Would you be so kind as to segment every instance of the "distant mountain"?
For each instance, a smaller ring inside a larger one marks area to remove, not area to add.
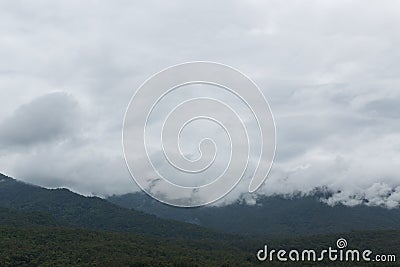
[[[135,193],[109,197],[109,201],[126,208],[131,208],[164,218],[193,223],[209,228],[230,233],[255,236],[282,236],[305,235],[335,233],[366,230],[379,230],[400,229],[400,209],[394,209],[390,210],[382,207],[371,207],[363,205],[352,207],[341,205],[331,207],[320,201],[321,193],[317,192],[313,196],[298,196],[290,199],[280,196],[263,197],[259,199],[256,205],[249,205],[238,202],[230,205],[219,207],[205,207],[185,209],[172,207],[159,202],[142,193]]]
[[[13,217],[17,222],[19,217],[27,221],[27,225],[37,222],[44,221],[48,224],[53,225],[59,225],[88,228],[88,229],[127,232],[157,236],[172,237],[199,238],[203,238],[219,236],[222,238],[226,235],[216,233],[198,226],[186,223],[163,219],[137,211],[132,210],[120,207],[105,200],[97,197],[85,197],[65,189],[47,189],[17,181],[4,175],[0,175],[0,209],[0,222],[6,220],[13,221]]]

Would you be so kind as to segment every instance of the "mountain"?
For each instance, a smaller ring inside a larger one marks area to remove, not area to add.
[[[117,206],[101,198],[81,196],[66,189],[47,189],[37,186],[24,183],[0,174],[0,266],[225,266],[254,266],[257,262],[253,252],[260,244],[255,247],[253,241],[245,242],[239,237],[216,232],[195,225],[169,220],[161,219],[155,216]]]
[[[48,215],[37,212],[20,211],[16,210],[12,210],[5,208],[0,207],[0,226],[4,225],[17,227],[40,226],[59,226],[64,225],[53,218],[53,217]]]
[[[380,207],[359,206],[351,207],[340,205],[332,207],[320,202],[318,194],[304,197],[299,196],[289,199],[279,196],[259,198],[257,205],[249,205],[239,202],[230,205],[219,207],[206,207],[182,209],[169,206],[161,203],[142,193],[137,193],[111,197],[106,200],[96,197],[85,197],[65,189],[47,189],[21,182],[0,174],[0,226],[2,221],[15,221],[14,225],[30,225],[60,225],[110,231],[128,232],[158,236],[173,237],[205,238],[218,236],[225,239],[221,232],[251,236],[258,236],[265,237],[321,234],[368,230],[381,230],[400,229],[400,209],[388,209]],[[26,218],[30,223],[23,222]]]
[[[400,231],[392,230],[344,233],[329,235],[284,238],[276,236],[252,238],[220,233],[191,224],[162,219],[158,217],[120,207],[99,198],[82,196],[65,189],[47,189],[17,181],[0,174],[0,266],[266,266],[349,266],[347,262],[259,262],[255,254],[266,245],[272,248],[290,250],[295,248],[300,250],[313,248],[319,251],[335,244],[339,237],[346,238],[351,248],[370,249],[377,253],[386,253],[386,255],[400,255]],[[247,216],[254,213],[246,211],[240,217],[240,208],[247,210],[249,206],[237,203],[231,207],[231,214],[223,208],[180,209],[180,212],[207,212],[216,225],[218,224],[216,210],[229,217],[220,221],[229,230],[231,224],[239,226],[247,220],[232,221],[228,224],[229,219]],[[400,266],[400,262],[376,263],[362,263],[357,262],[357,266]],[[145,202],[150,200],[142,195],[134,195]],[[261,218],[255,217],[254,223]]]
[[[320,201],[321,191],[309,196],[296,196],[292,198],[287,198],[280,196],[260,197],[255,205],[250,205],[240,202],[225,206],[217,207],[210,206],[188,209],[177,208],[166,205],[155,200],[143,193],[135,193],[109,197],[109,201],[126,208],[131,208],[156,215],[162,218],[178,220],[184,222],[194,223],[201,226],[230,233],[254,236],[282,236],[305,235],[336,233],[367,230],[377,230],[400,229],[400,209],[388,209],[381,207],[373,207],[362,205],[353,207],[338,205],[331,207]]]
[[[0,206],[4,209],[2,214],[13,213],[13,217],[18,217],[18,214],[25,214],[30,213],[30,216],[42,216],[47,218],[45,222],[68,226],[99,230],[126,232],[130,232],[138,234],[146,234],[156,236],[172,237],[203,238],[219,236],[222,238],[225,236],[192,224],[157,218],[156,216],[146,214],[142,212],[123,208],[97,197],[86,197],[72,192],[66,189],[48,189],[24,183],[0,174]],[[8,215],[3,215],[1,220],[5,220]],[[32,218],[33,221],[40,220],[40,218]]]

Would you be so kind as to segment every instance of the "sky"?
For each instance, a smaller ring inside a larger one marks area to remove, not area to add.
[[[240,70],[252,79],[266,96],[275,118],[277,143],[276,157],[269,177],[256,194],[245,196],[250,204],[256,195],[310,193],[316,188],[326,188],[333,192],[332,196],[324,201],[331,205],[342,203],[349,205],[365,203],[393,208],[400,204],[400,52],[400,2],[395,1],[222,1],[54,1],[0,1],[0,172],[23,181],[51,188],[64,187],[83,194],[103,196],[138,191],[137,187],[131,178],[125,164],[121,141],[123,118],[130,99],[141,84],[152,75],[169,66],[190,61],[209,61],[222,63]],[[241,197],[249,184],[243,183],[220,202],[229,203]]]

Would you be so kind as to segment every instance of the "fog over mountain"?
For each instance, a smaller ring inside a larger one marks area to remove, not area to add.
[[[397,49],[400,45],[400,1],[365,2],[361,1],[332,1],[294,1],[290,7],[281,1],[203,1],[196,3],[184,1],[138,1],[108,2],[54,1],[26,2],[10,1],[0,3],[0,145],[0,172],[28,182],[51,188],[66,187],[82,194],[104,196],[138,191],[126,168],[122,152],[121,137],[123,117],[129,101],[135,91],[148,77],[168,66],[188,61],[205,60],[224,63],[242,71],[256,82],[267,98],[274,114],[277,131],[277,153],[270,175],[263,186],[247,202],[254,203],[255,195],[294,194],[308,194],[316,188],[326,188],[332,193],[325,201],[331,205],[342,203],[348,205],[364,204],[394,208],[400,204],[400,56]],[[248,190],[248,178],[218,204],[231,203]],[[162,119],[167,114],[159,114]]]

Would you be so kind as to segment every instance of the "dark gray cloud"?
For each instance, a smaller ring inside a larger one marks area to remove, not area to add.
[[[379,118],[390,118],[399,119],[400,117],[400,99],[392,98],[381,98],[383,99],[379,99],[373,100],[367,103],[362,107],[361,111],[366,113],[372,116],[375,116]]]
[[[51,93],[37,98],[26,104],[19,106],[12,115],[5,119],[0,125],[0,146],[4,149],[10,149],[14,147],[21,147],[25,150],[32,146],[53,141],[60,141],[75,133],[79,126],[80,119],[77,101],[71,95],[60,92],[58,93]]]

